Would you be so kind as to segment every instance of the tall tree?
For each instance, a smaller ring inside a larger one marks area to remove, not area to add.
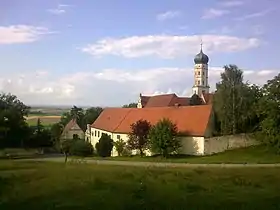
[[[44,149],[45,148],[54,146],[53,145],[53,143],[50,130],[44,128],[44,127],[42,124],[40,119],[38,118],[36,126],[32,129],[34,129],[32,134],[30,137],[28,146],[35,148],[37,148],[41,150],[42,153]]]
[[[144,120],[138,120],[138,121],[132,124],[131,127],[131,131],[129,135],[129,138],[127,142],[129,149],[133,150],[137,150],[140,152],[141,158],[144,154],[144,150],[147,148],[148,144],[148,136],[151,126],[151,125],[148,121]]]
[[[70,112],[70,116],[71,114],[72,119],[76,119],[76,120],[80,118],[82,117],[80,116],[83,116],[82,112],[83,114],[83,109],[74,105],[71,109]]]
[[[263,96],[259,103],[260,108],[259,110],[259,114],[261,117],[261,125],[260,123],[261,131],[261,136],[263,141],[268,144],[277,148],[278,151],[280,151],[280,73],[271,80],[268,80],[266,84],[263,87]]]
[[[238,132],[239,127],[242,123],[241,124],[242,115],[244,112],[244,108],[246,108],[246,99],[244,94],[244,90],[248,87],[243,82],[243,71],[235,65],[224,65],[224,71],[221,75],[221,81],[218,83],[216,85],[217,90],[214,96],[214,109],[217,117],[220,122],[221,127],[220,129],[223,134],[234,134]]]
[[[84,130],[85,130],[84,119],[84,113],[83,109],[78,107],[74,105],[69,112],[63,113],[61,117],[61,121],[60,121],[63,126],[66,126],[69,122],[70,120],[75,119],[76,119],[78,125]]]
[[[54,142],[56,149],[59,149],[60,147],[60,138],[63,131],[63,127],[64,128],[62,124],[60,123],[56,123],[52,125],[50,130],[52,141]]]
[[[99,116],[103,110],[101,107],[91,107],[87,109],[84,116],[84,125],[86,126],[88,124],[92,124]]]
[[[98,117],[103,110],[101,107],[92,107],[88,108],[84,113],[84,110],[75,106],[73,106],[73,107],[69,112],[63,113],[60,123],[64,126],[71,120],[74,119],[76,119],[78,124],[81,128],[81,129],[85,131],[87,126],[87,124],[92,124]]]
[[[10,94],[0,93],[0,139],[2,147],[20,147],[24,146],[24,143],[28,137],[29,133],[29,129],[27,124],[25,120],[25,116],[29,114],[30,107],[27,106],[22,102],[14,95]]]

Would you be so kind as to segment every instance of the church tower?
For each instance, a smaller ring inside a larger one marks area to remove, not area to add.
[[[197,54],[194,59],[195,66],[194,67],[194,82],[195,82],[192,89],[193,90],[193,94],[196,94],[200,96],[203,93],[209,93],[209,89],[210,89],[208,82],[208,63],[209,59],[207,55],[203,53],[202,48],[202,43],[200,53]]]

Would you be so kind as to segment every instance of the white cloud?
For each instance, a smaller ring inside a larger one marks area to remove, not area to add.
[[[129,58],[132,58],[148,56],[154,56],[164,58],[171,58],[188,55],[194,55],[198,50],[202,39],[204,43],[204,51],[208,53],[215,53],[236,52],[258,47],[261,43],[260,39],[254,38],[241,38],[232,36],[212,35],[197,35],[183,36],[161,35],[151,35],[147,36],[135,36],[124,38],[109,38],[100,40],[95,43],[82,48],[82,51],[90,54],[97,57],[101,56],[110,55],[121,56]]]
[[[169,19],[171,19],[181,16],[181,12],[179,11],[166,11],[168,12],[161,13],[157,15],[157,20],[162,21]]]
[[[231,1],[224,1],[219,3],[221,6],[226,7],[235,7],[240,6],[244,4],[244,1],[233,0]]]
[[[235,20],[242,21],[249,19],[251,19],[265,16],[271,12],[275,10],[276,9],[267,9],[259,12],[253,13],[239,17],[235,18]]]
[[[36,41],[46,34],[54,33],[55,32],[50,32],[47,28],[43,27],[39,27],[27,25],[12,25],[10,26],[0,26],[0,44],[7,44],[24,43],[28,43]]]
[[[23,75],[10,75],[0,78],[0,91],[9,92],[16,95],[27,104],[54,105],[86,105],[119,106],[131,102],[136,101],[140,92],[149,95],[175,92],[179,95],[190,96],[193,83],[193,68],[168,68],[164,67],[162,68],[130,70],[116,69],[105,69],[98,72],[78,72],[67,75],[61,78],[54,78],[55,74],[45,71],[39,71]],[[249,70],[244,70],[244,80],[248,80],[253,83],[262,84],[277,74],[280,70],[268,70],[255,71]],[[224,70],[220,67],[212,67],[209,71],[209,82],[212,90],[216,89],[214,84],[220,80],[220,73]]]
[[[230,11],[229,10],[219,9],[212,8],[205,10],[203,16],[200,18],[205,19],[211,19],[219,17],[221,17],[230,13]]]
[[[60,15],[66,13],[66,8],[68,7],[72,7],[72,5],[63,4],[59,4],[56,8],[49,9],[47,10],[48,12],[53,14],[56,15]]]

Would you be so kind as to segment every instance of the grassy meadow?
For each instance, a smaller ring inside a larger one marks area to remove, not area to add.
[[[210,163],[208,164],[223,163],[239,163],[243,164],[250,163],[280,163],[280,155],[271,149],[266,147],[267,146],[260,145],[254,146],[246,148],[235,149],[212,155],[199,157],[200,156],[172,156],[168,158],[163,158],[159,156],[157,157],[142,157],[138,156],[126,157],[109,157],[107,158],[93,157],[93,159],[99,159],[125,161],[132,161],[155,162],[165,162],[188,163],[200,163],[205,164]]]
[[[21,210],[40,209],[96,209],[112,209],[116,210],[145,209],[216,209],[214,210],[225,209],[229,210],[244,209],[279,209],[280,205],[279,201],[280,197],[279,193],[280,189],[280,168],[236,168],[232,169],[226,168],[200,168],[194,169],[129,167],[111,166],[88,164],[74,164],[31,162],[9,161],[3,159],[0,163],[0,210],[21,209]]]

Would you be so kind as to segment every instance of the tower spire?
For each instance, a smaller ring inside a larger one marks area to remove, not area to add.
[[[203,43],[202,39],[201,37],[200,48],[201,48],[200,50],[202,53],[202,49]]]

